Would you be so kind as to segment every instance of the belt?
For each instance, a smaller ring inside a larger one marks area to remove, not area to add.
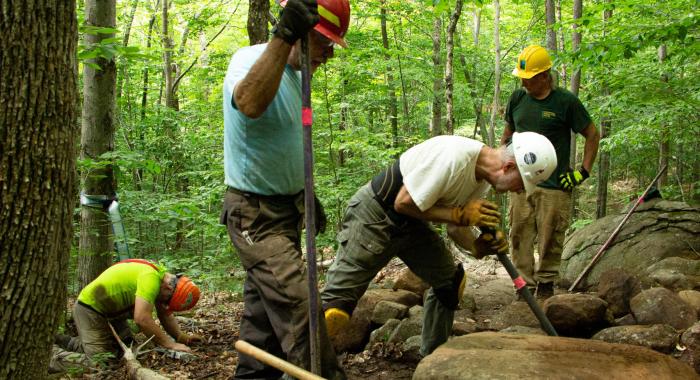
[[[227,191],[234,194],[245,197],[249,197],[279,202],[294,202],[299,195],[303,193],[303,190],[297,193],[289,195],[264,195],[251,192],[247,191],[243,191],[229,186],[227,186]]]

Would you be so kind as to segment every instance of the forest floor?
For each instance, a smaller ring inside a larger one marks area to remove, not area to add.
[[[185,332],[201,334],[205,339],[205,343],[191,346],[193,353],[199,358],[187,362],[167,357],[162,353],[154,351],[147,352],[139,356],[139,362],[144,366],[172,379],[210,379],[215,380],[232,378],[238,358],[234,345],[239,336],[239,325],[243,307],[239,294],[224,292],[204,293],[193,313],[177,316],[181,327]],[[403,380],[411,379],[417,363],[401,357],[401,350],[386,346],[355,354],[343,354],[338,357],[350,380]],[[104,370],[96,373],[64,374],[58,377],[62,379],[96,379],[119,380],[127,378],[123,366],[112,370]],[[146,341],[142,334],[136,334],[136,340],[140,342]],[[395,266],[391,266],[391,272],[401,270]],[[383,277],[392,276],[384,271]]]

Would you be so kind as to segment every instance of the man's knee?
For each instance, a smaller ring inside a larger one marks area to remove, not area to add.
[[[458,306],[463,294],[466,282],[466,277],[463,266],[460,263],[457,267],[454,276],[450,285],[435,289],[434,290],[435,295],[443,305],[453,310],[457,310]]]

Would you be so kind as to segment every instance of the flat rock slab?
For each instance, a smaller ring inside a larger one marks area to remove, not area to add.
[[[481,332],[451,339],[420,362],[413,376],[413,380],[444,379],[605,379],[618,379],[622,380],[637,379],[699,379],[692,367],[680,361],[644,347],[573,338]]]

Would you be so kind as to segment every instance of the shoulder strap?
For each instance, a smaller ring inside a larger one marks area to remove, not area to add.
[[[123,263],[138,263],[146,265],[148,265],[154,269],[154,270],[158,271],[158,267],[150,261],[142,259],[126,259],[113,264],[115,265]]]

